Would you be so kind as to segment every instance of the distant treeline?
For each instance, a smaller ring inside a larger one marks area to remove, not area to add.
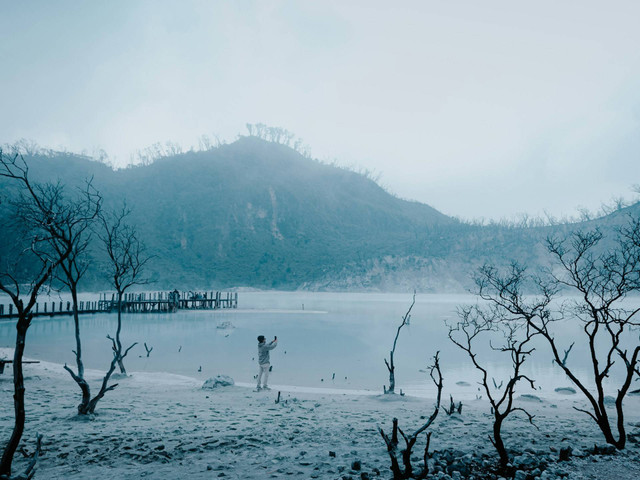
[[[584,217],[580,223],[566,223],[549,217],[543,220],[523,217],[514,222],[469,222],[449,217],[424,204],[403,200],[386,192],[370,176],[312,160],[302,142],[287,130],[258,125],[247,125],[249,135],[230,144],[203,136],[200,148],[184,151],[175,144],[157,145],[139,154],[139,167],[115,170],[106,163],[106,155],[98,154],[98,162],[87,156],[40,149],[30,141],[11,146],[24,156],[35,181],[59,181],[71,187],[81,185],[89,177],[104,199],[105,207],[116,208],[124,199],[131,211],[130,220],[155,258],[148,268],[160,289],[174,286],[224,289],[239,286],[282,289],[347,289],[449,291],[463,291],[470,285],[469,273],[484,262],[500,263],[513,258],[532,266],[545,264],[540,241],[550,234],[581,228],[609,228],[620,223],[626,212],[640,212],[640,206],[620,203],[598,218]],[[85,281],[87,289],[104,287],[100,255],[97,251]],[[3,184],[0,213],[3,224],[11,224],[11,197],[17,193]],[[0,249],[12,243],[13,228],[0,229]]]

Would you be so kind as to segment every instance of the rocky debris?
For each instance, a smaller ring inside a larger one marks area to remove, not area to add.
[[[234,380],[230,376],[224,375],[217,375],[217,376],[207,379],[204,383],[202,387],[203,389],[207,389],[211,390],[222,387],[231,386],[235,384]]]
[[[594,455],[612,455],[616,454],[617,450],[613,445],[607,444],[603,444],[601,445],[595,444],[593,448],[587,450],[588,453]]]

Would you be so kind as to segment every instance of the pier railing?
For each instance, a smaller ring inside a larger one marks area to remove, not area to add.
[[[134,293],[128,293],[123,296],[122,303],[122,311],[129,313],[175,312],[179,310],[213,310],[223,308],[238,308],[238,293],[213,291],[205,292],[180,292],[176,290],[172,292]],[[118,304],[116,293],[101,293],[97,301],[79,301],[78,310],[79,314],[89,314],[117,312]],[[48,316],[69,315],[73,313],[72,301],[54,301],[38,302],[34,309],[34,316]],[[16,317],[17,313],[13,304],[0,304],[0,318],[9,318]]]

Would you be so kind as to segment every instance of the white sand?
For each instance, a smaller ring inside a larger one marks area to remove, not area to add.
[[[130,377],[117,379],[119,386],[101,401],[93,417],[76,416],[79,389],[60,365],[43,362],[26,366],[27,423],[23,444],[29,451],[33,449],[36,432],[44,434],[44,448],[36,478],[45,479],[231,478],[237,479],[292,478],[360,478],[360,472],[350,472],[353,460],[362,461],[362,470],[375,478],[375,468],[382,472],[380,478],[390,478],[388,456],[376,428],[379,424],[389,431],[392,417],[397,416],[403,429],[410,431],[420,426],[420,416],[431,415],[434,399],[333,392],[328,390],[276,387],[270,392],[255,392],[244,384],[212,391],[201,390],[202,381],[169,374],[133,372]],[[573,410],[573,406],[586,407],[580,394],[521,404],[536,415],[537,430],[521,417],[513,418],[504,425],[505,441],[509,448],[522,451],[528,447],[540,455],[558,456],[550,450],[567,444],[583,450],[603,441],[602,436],[588,417]],[[491,422],[488,405],[484,400],[474,400],[463,406],[463,415],[450,417],[441,412],[433,427],[432,450],[454,448],[466,453],[483,452],[496,456],[487,438]],[[640,449],[638,443],[629,443],[625,453],[610,456],[577,458],[559,465],[572,479],[640,479]],[[8,365],[0,380],[0,446],[8,439],[13,423],[12,394],[12,369]],[[640,433],[640,397],[630,397],[626,402],[628,433]],[[91,371],[86,374],[96,389],[102,373]],[[19,470],[25,461],[18,452],[14,466]],[[0,357],[11,357],[11,350],[0,348]],[[448,400],[447,384],[455,384],[445,373],[445,395]],[[424,443],[419,440],[415,455],[421,456]],[[282,403],[275,404],[278,389],[282,391]],[[329,456],[329,451],[337,452],[335,458]]]

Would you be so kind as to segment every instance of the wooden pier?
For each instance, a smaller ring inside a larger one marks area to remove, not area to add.
[[[224,292],[180,292],[175,290],[171,292],[137,293],[128,293],[123,296],[122,303],[122,312],[131,313],[171,313],[181,310],[209,310],[233,308],[238,308],[238,293]],[[80,314],[108,313],[117,312],[118,305],[116,293],[101,293],[97,301],[79,301],[78,310]],[[36,303],[34,310],[34,317],[45,316],[71,315],[73,312],[72,301],[50,301]],[[0,319],[12,318],[18,316],[12,304],[0,304]]]

